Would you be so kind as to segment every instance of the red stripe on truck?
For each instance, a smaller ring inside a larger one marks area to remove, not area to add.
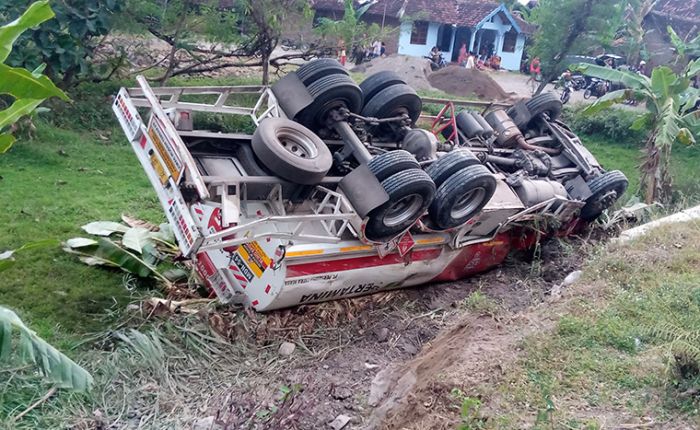
[[[328,261],[322,261],[310,263],[294,264],[287,266],[287,278],[292,278],[301,276],[361,269],[396,264],[403,264],[418,261],[428,260],[436,258],[441,254],[442,248],[431,248],[422,250],[415,250],[404,258],[397,253],[394,253],[382,258],[377,255],[334,260]]]

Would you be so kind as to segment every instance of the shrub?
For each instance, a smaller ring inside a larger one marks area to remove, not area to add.
[[[626,145],[643,146],[649,129],[637,130],[631,130],[630,127],[638,115],[637,112],[621,109],[610,109],[594,114],[585,115],[582,113],[583,107],[567,108],[564,113],[564,119],[574,132],[586,135],[594,135],[605,138],[610,141]]]

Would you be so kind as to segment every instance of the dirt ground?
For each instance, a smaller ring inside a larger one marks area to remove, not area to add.
[[[475,69],[468,69],[457,66],[450,66],[432,73],[427,77],[432,86],[450,94],[462,97],[471,97],[475,96],[480,99],[484,99],[501,101],[509,98],[510,94],[506,93],[501,86],[486,73]]]
[[[352,72],[363,73],[368,76],[381,71],[390,70],[395,72],[400,76],[412,87],[417,90],[430,90],[434,89],[430,84],[427,77],[430,73],[430,68],[428,60],[424,58],[404,56],[400,55],[393,55],[381,58],[376,58],[366,63],[356,66],[351,69]]]
[[[272,313],[265,316],[252,316],[256,339],[267,352],[276,351],[283,340],[297,345],[292,354],[267,360],[268,367],[255,376],[246,378],[220,402],[209,402],[223,406],[202,411],[202,416],[215,416],[220,429],[312,429],[335,428],[331,425],[338,417],[350,420],[342,429],[440,429],[455,428],[459,421],[458,410],[452,407],[450,393],[452,388],[485,382],[500,375],[499,368],[515,358],[517,342],[532,330],[547,329],[548,321],[532,322],[522,312],[544,301],[552,287],[581,265],[585,253],[566,251],[573,248],[581,249],[585,246],[580,238],[569,241],[550,240],[540,250],[541,260],[533,260],[531,254],[513,255],[500,267],[470,279],[333,302]],[[482,299],[474,303],[468,298],[478,291]],[[500,319],[501,312],[516,316],[506,321]]]

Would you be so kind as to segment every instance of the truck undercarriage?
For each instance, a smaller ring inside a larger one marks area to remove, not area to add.
[[[562,106],[556,95],[544,94],[504,109],[494,104],[482,112],[458,111],[451,102],[432,120],[431,131],[417,127],[424,101],[393,72],[378,72],[357,85],[337,61],[323,58],[306,64],[271,86],[151,88],[143,77],[138,77],[139,88],[121,89],[114,102],[113,110],[157,194],[175,234],[184,257],[194,260],[199,275],[223,303],[239,303],[263,311],[371,293],[378,291],[463,278],[500,264],[511,250],[529,247],[541,236],[566,235],[597,217],[624,193],[628,181],[620,171],[605,171],[571,130],[558,119]],[[198,114],[247,120],[254,132],[220,132],[196,128]]]

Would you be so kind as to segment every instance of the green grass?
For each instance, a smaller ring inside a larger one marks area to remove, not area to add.
[[[641,162],[643,155],[641,146],[617,143],[606,138],[595,135],[580,135],[583,142],[605,169],[611,170],[615,169],[620,170],[627,176],[630,182],[627,194],[628,197],[639,194],[639,166]],[[671,171],[674,181],[674,193],[677,201],[696,200],[700,192],[700,178],[697,174],[697,167],[700,162],[700,148],[694,147],[685,147],[679,144],[673,147]]]
[[[674,417],[694,416],[698,414],[699,401],[679,395],[687,389],[700,387],[698,373],[680,374],[675,358],[679,353],[675,345],[659,333],[670,326],[673,339],[688,339],[699,348],[700,324],[700,245],[695,238],[700,234],[700,226],[696,224],[679,224],[660,229],[628,246],[614,247],[595,256],[584,268],[584,279],[565,305],[554,309],[554,313],[561,316],[555,323],[553,332],[532,334],[522,342],[523,354],[517,366],[509,371],[505,383],[498,389],[507,403],[513,405],[515,417],[535,416],[535,428],[572,428],[572,422],[578,423],[574,428],[600,428],[608,417],[627,415],[629,421],[649,416],[660,422]],[[700,362],[694,361],[695,373],[700,369]],[[585,421],[592,415],[599,418]]]
[[[137,160],[119,130],[113,129],[94,133],[65,131],[39,123],[37,138],[31,141],[21,141],[9,152],[0,157],[0,200],[4,203],[0,218],[0,250],[13,249],[27,242],[51,238],[62,240],[81,235],[80,226],[95,220],[118,220],[122,212],[161,223],[164,218],[161,208]],[[117,273],[85,266],[58,247],[27,252],[18,257],[18,264],[1,274],[0,302],[16,310],[34,329],[51,339],[57,327],[64,334],[78,334],[104,328],[103,316],[106,309],[124,307],[131,295],[122,285],[122,277]],[[111,134],[109,141],[103,141],[97,135]]]

